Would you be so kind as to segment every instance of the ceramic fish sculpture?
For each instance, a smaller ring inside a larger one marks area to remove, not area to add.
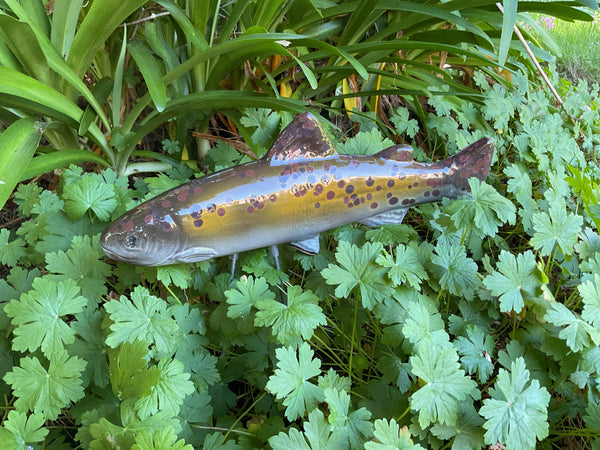
[[[319,249],[319,233],[348,223],[359,222],[371,226],[389,223],[400,223],[409,207],[423,203],[440,201],[444,197],[454,198],[468,194],[468,178],[473,177],[483,180],[488,176],[494,145],[487,137],[477,141],[450,158],[434,163],[414,162],[412,148],[404,145],[392,146],[372,156],[338,154],[322,126],[312,114],[304,113],[286,127],[264,158],[227,169],[193,180],[160,195],[136,207],[112,223],[101,235],[101,245],[106,255],[113,259],[146,266],[158,266],[181,262],[194,262],[288,242],[308,253],[317,253]]]

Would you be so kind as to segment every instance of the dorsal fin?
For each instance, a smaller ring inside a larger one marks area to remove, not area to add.
[[[400,162],[405,162],[413,160],[413,149],[409,145],[403,144],[401,145],[397,145],[391,146],[379,152],[376,156],[383,158]]]
[[[303,113],[295,118],[282,132],[268,152],[267,157],[271,162],[271,164],[278,164],[287,163],[288,161],[314,159],[323,159],[331,157],[337,154],[329,137],[323,127],[318,121],[315,116],[309,113]]]

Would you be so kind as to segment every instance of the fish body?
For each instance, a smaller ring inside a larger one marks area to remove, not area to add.
[[[101,244],[104,252],[113,259],[140,265],[156,266],[182,262],[193,262],[283,243],[290,243],[309,253],[317,253],[319,249],[318,233],[352,222],[361,222],[371,226],[387,223],[400,223],[409,206],[438,201],[444,197],[455,198],[468,193],[468,178],[476,177],[483,181],[488,175],[494,146],[489,139],[481,139],[447,160],[431,163],[414,162],[410,146],[393,146],[371,156],[341,155],[336,152],[331,141],[316,118],[310,114],[301,114],[285,129],[264,158],[193,180],[160,195],[138,206],[115,221],[102,233]]]

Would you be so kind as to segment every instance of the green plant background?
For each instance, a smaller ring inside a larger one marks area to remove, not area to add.
[[[598,84],[560,79],[553,67],[554,39],[530,13],[591,22],[595,2],[503,2],[504,15],[493,2],[280,1],[222,2],[119,2],[107,0],[44,3],[6,0],[0,6],[0,189],[3,213],[15,215],[0,228],[0,391],[4,397],[0,439],[10,448],[174,449],[183,448],[368,448],[478,448],[501,443],[507,448],[598,447],[600,352],[599,120]],[[343,154],[373,154],[394,143],[409,142],[421,162],[442,159],[483,136],[493,137],[497,149],[488,181],[470,180],[473,197],[412,208],[403,224],[367,228],[353,223],[322,234],[320,254],[308,257],[282,245],[282,273],[263,249],[240,255],[240,275],[231,282],[228,258],[153,269],[108,261],[99,248],[99,234],[109,222],[133,206],[191,178],[238,164],[263,154],[293,115],[308,109],[320,114]],[[546,70],[563,104],[540,81],[522,44],[511,34],[515,23]]]

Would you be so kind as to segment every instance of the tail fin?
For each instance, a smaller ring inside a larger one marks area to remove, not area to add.
[[[448,175],[449,184],[453,191],[454,195],[469,193],[470,189],[468,183],[468,178],[475,177],[482,181],[486,179],[490,169],[493,153],[494,145],[490,138],[482,138],[466,147],[458,153],[440,163],[440,164],[451,169]]]

